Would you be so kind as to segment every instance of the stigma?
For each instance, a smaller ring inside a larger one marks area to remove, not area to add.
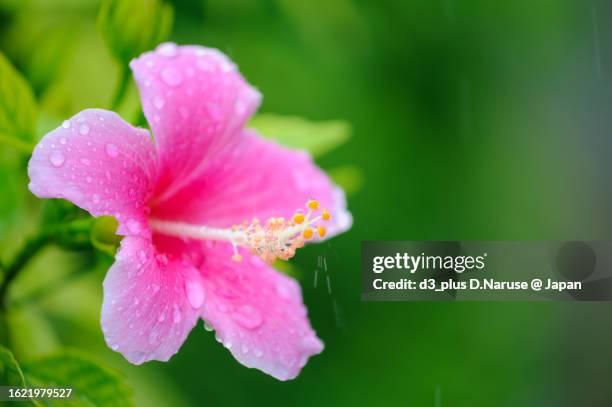
[[[243,260],[242,256],[238,251],[238,247],[243,247],[266,262],[271,263],[277,259],[287,260],[293,257],[298,249],[304,246],[307,241],[317,236],[323,238],[326,234],[326,229],[323,223],[331,219],[331,215],[327,209],[321,209],[320,204],[317,200],[310,200],[305,204],[306,212],[298,211],[288,219],[280,217],[272,217],[263,222],[256,218],[228,228],[215,228],[202,225],[198,225],[153,219],[148,222],[155,232],[166,235],[189,239],[223,241],[231,243],[234,250],[232,260],[239,262]]]

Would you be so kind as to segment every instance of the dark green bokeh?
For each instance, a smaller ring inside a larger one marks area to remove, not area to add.
[[[342,119],[352,123],[353,139],[319,160],[324,169],[349,164],[363,171],[364,186],[348,200],[356,222],[351,231],[325,244],[305,248],[295,258],[312,324],[326,344],[325,353],[313,358],[296,380],[284,383],[241,366],[199,325],[171,362],[132,367],[104,347],[97,323],[99,297],[87,304],[91,312],[77,321],[55,311],[62,298],[48,298],[38,310],[59,341],[100,355],[129,376],[141,405],[161,401],[145,395],[152,383],[167,391],[168,401],[196,405],[332,405],[499,406],[604,406],[612,404],[608,383],[612,377],[612,321],[609,304],[543,303],[364,303],[360,301],[359,252],[360,240],[461,240],[600,239],[609,237],[609,140],[612,43],[608,40],[612,9],[604,3],[564,0],[526,0],[496,3],[487,0],[387,1],[343,0],[176,1],[173,41],[217,47],[229,55],[265,97],[261,110],[316,120]],[[35,84],[43,109],[43,130],[86,107],[106,106],[119,72],[95,29],[97,2],[31,0],[17,15],[5,10],[0,21],[2,49]],[[59,39],[67,29],[74,30],[54,83],[48,86],[32,61],[41,58],[33,31],[50,25]],[[2,193],[2,200],[10,200],[13,188],[26,196],[24,175],[5,175],[23,182]],[[312,283],[319,256],[325,256],[328,271],[319,270],[317,287]],[[99,290],[104,264],[88,283]],[[10,228],[6,227],[0,241],[7,242]],[[132,88],[129,103],[138,101]]]

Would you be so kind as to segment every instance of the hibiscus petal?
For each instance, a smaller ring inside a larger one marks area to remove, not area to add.
[[[303,304],[300,287],[294,280],[276,271],[258,258],[243,252],[246,261],[239,263],[230,260],[232,251],[228,244],[221,243],[205,249],[205,260],[201,270],[207,294],[207,300],[201,311],[202,318],[217,331],[217,337],[239,362],[248,367],[254,367],[280,380],[288,380],[296,377],[310,356],[320,353],[323,349],[323,344],[318,338],[309,323],[306,309]]]
[[[218,50],[195,46],[178,46],[172,43],[163,43],[155,51],[146,53],[130,63],[140,92],[144,112],[153,132],[158,147],[162,172],[159,188],[161,200],[171,195],[187,183],[191,177],[198,173],[206,159],[236,142],[244,125],[260,103],[261,95],[245,81],[231,61]]]
[[[156,174],[156,157],[153,145],[146,130],[132,127],[113,112],[97,109],[83,110],[43,137],[35,149],[29,163],[28,172],[30,179],[29,189],[38,197],[67,199],[95,216],[108,215],[114,216],[120,221],[119,234],[146,234],[148,230],[145,219],[146,203],[152,192]]]
[[[305,210],[306,201],[313,198],[319,200],[322,207],[328,208],[332,215],[331,221],[325,223],[329,237],[349,229],[352,223],[352,218],[346,207],[345,195],[314,162],[308,153],[284,148],[273,142],[262,138],[253,131],[246,131],[241,143],[230,151],[225,151],[208,164],[201,174],[186,187],[170,199],[153,208],[153,216],[160,219],[172,220],[215,227],[228,227],[256,217],[262,220],[280,216],[288,218],[298,210]]]
[[[176,353],[197,321],[198,311],[205,299],[201,278],[196,268],[184,261],[170,260],[163,254],[158,253],[149,239],[130,236],[124,238],[114,264],[107,273],[104,282],[104,300],[102,310],[102,328],[108,346],[121,353],[130,363],[139,364],[151,360],[166,361]]]

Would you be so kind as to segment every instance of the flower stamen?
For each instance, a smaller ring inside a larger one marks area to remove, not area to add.
[[[233,251],[232,260],[239,262],[243,260],[243,256],[238,252],[238,246],[247,248],[255,255],[270,263],[277,259],[287,260],[293,257],[297,249],[303,247],[306,241],[312,239],[316,231],[317,235],[322,238],[326,235],[326,228],[317,222],[332,219],[327,209],[323,209],[320,215],[316,216],[321,204],[315,200],[310,200],[305,204],[309,211],[305,214],[298,210],[289,220],[279,217],[269,218],[263,226],[258,219],[254,218],[250,223],[244,222],[240,225],[234,225],[231,229],[214,228],[206,226],[152,219],[149,222],[153,230],[159,233],[176,237],[206,240],[229,241],[232,245]]]

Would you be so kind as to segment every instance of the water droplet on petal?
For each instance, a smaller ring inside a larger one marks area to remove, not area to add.
[[[169,42],[168,42],[160,44],[157,48],[157,52],[161,55],[168,58],[172,58],[176,56],[178,53],[178,48],[176,44]]]
[[[128,230],[132,233],[136,233],[136,234],[140,232],[142,228],[140,222],[134,219],[128,219],[126,223]]]
[[[86,124],[82,124],[79,128],[79,133],[82,135],[86,135],[88,134],[90,129],[88,125]]]
[[[189,279],[185,281],[185,289],[188,300],[191,306],[195,309],[200,308],[204,302],[205,296],[204,290],[199,280],[195,279]]]
[[[182,316],[180,311],[176,305],[174,306],[173,315],[173,322],[176,323],[180,323],[182,319]]]
[[[199,69],[206,72],[210,72],[214,69],[212,65],[208,60],[204,59],[199,59],[198,61],[197,59],[196,65]]]
[[[138,351],[134,351],[130,353],[128,358],[132,363],[136,364],[140,364],[144,361],[145,357],[145,356],[144,352]]]
[[[65,145],[67,143],[67,139],[65,137],[61,137],[60,140],[60,144]]]
[[[89,166],[90,164],[90,160],[86,158],[81,158],[80,161],[83,165]]]
[[[49,159],[52,165],[57,168],[62,166],[63,165],[65,161],[65,157],[63,153],[61,151],[55,150],[50,154]]]
[[[262,357],[263,353],[264,352],[260,349],[259,348],[255,348],[253,352],[256,357],[258,358]]]
[[[64,122],[63,120],[62,127],[66,129],[70,128],[71,124],[69,120],[65,120]]]
[[[247,345],[246,344],[242,344],[241,349],[243,354],[247,354],[249,351],[249,349]]]
[[[248,305],[243,305],[236,310],[232,315],[233,319],[240,325],[246,329],[253,330],[257,328],[262,325],[263,321],[261,314],[257,309],[252,306]]]
[[[209,322],[204,321],[204,329],[209,332],[213,331],[215,329],[210,325],[207,323]]]
[[[164,107],[165,103],[164,99],[160,96],[156,96],[154,99],[153,103],[154,105],[157,109],[161,109]]]
[[[108,156],[113,157],[113,158],[118,156],[119,152],[117,147],[115,144],[109,143],[105,145],[105,150]]]
[[[161,73],[161,78],[163,82],[170,86],[178,86],[182,81],[182,77],[179,71],[173,68],[165,68]]]

